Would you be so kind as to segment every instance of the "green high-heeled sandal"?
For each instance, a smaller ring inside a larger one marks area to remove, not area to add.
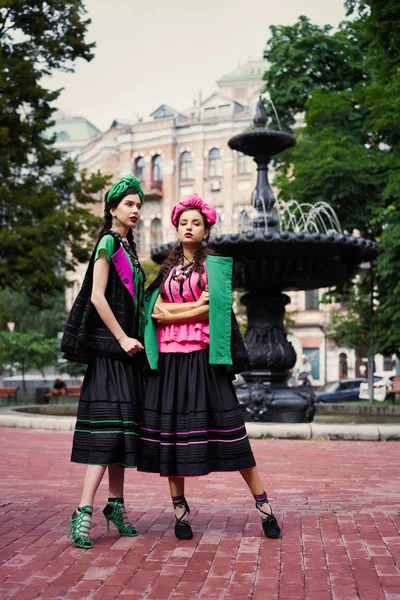
[[[74,512],[70,518],[70,527],[68,537],[71,537],[71,542],[76,546],[83,549],[90,549],[94,547],[89,537],[89,533],[93,511],[93,507],[88,505],[84,506],[78,506],[78,509]]]
[[[109,521],[111,521],[117,528],[120,535],[127,537],[133,537],[138,535],[134,526],[130,524],[128,518],[125,507],[123,498],[118,498],[114,499],[109,499],[105,508],[103,509],[103,513],[106,520],[106,528],[108,533],[110,529]]]

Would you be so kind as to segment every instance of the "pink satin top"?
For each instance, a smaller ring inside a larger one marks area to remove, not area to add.
[[[159,352],[164,353],[176,352],[185,353],[206,349],[209,344],[209,325],[208,321],[200,321],[198,322],[167,324],[158,324],[157,331],[158,338]],[[181,282],[172,279],[173,269],[166,280],[164,285],[166,297],[163,301],[171,303],[195,302],[200,296],[202,291],[198,285],[199,273],[193,272],[185,281]],[[205,287],[207,284],[207,279],[206,272],[199,276],[202,277]]]

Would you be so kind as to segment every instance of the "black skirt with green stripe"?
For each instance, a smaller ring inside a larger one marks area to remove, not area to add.
[[[118,361],[102,357],[97,357],[88,366],[82,386],[72,450],[71,461],[79,463],[95,465],[105,465],[118,464],[125,467],[136,467],[137,461],[137,450],[139,407],[144,393],[144,382],[142,377],[140,360],[139,356],[128,363]]]

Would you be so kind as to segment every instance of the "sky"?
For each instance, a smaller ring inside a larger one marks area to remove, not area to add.
[[[138,117],[146,117],[161,104],[167,104],[178,110],[183,110],[191,106],[201,90],[203,99],[215,91],[217,79],[250,59],[261,59],[272,25],[293,24],[302,13],[307,16],[317,25],[329,24],[335,26],[345,18],[344,0],[200,0],[153,0],[149,3],[142,0],[84,0],[87,16],[91,19],[86,42],[96,42],[93,60],[88,63],[80,59],[76,61],[74,73],[57,72],[44,84],[51,89],[65,88],[56,103],[57,108],[72,116],[84,116],[102,131],[108,129],[115,118],[134,120]]]

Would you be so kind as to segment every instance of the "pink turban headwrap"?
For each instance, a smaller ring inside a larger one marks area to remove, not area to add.
[[[187,199],[177,203],[173,208],[171,214],[171,221],[174,226],[177,227],[180,215],[183,211],[183,210],[191,208],[199,210],[206,219],[209,225],[212,226],[216,223],[217,217],[215,209],[209,204],[205,202],[195,193],[190,195]]]

